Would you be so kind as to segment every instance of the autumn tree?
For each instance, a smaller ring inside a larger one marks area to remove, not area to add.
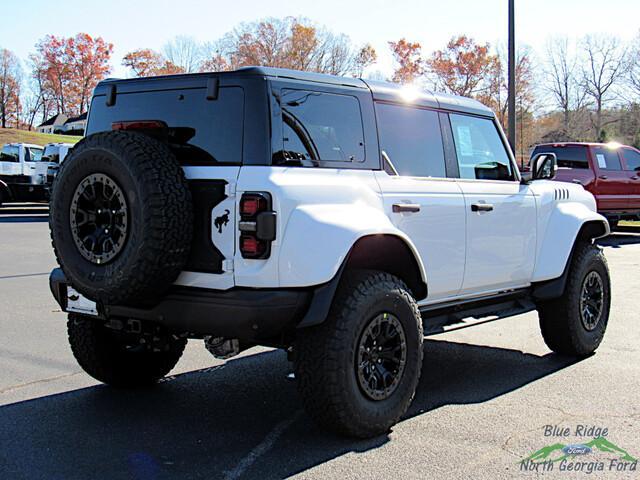
[[[390,41],[388,43],[394,58],[398,66],[394,71],[391,81],[404,84],[411,83],[416,79],[424,74],[424,61],[421,56],[421,47],[420,43],[407,41],[404,37],[396,42]]]
[[[71,70],[73,88],[71,92],[72,109],[77,113],[85,112],[88,108],[93,90],[99,81],[106,77],[110,70],[109,61],[113,49],[113,45],[104,41],[101,37],[93,38],[85,33],[79,33],[75,37],[67,38],[66,43],[65,54]]]
[[[43,88],[54,100],[58,112],[72,115],[84,112],[88,107],[91,94],[97,83],[101,80],[110,72],[109,61],[113,48],[112,44],[106,42],[100,37],[94,38],[84,33],[79,33],[75,37],[65,38],[48,35],[36,44],[37,54],[33,57],[34,63],[34,76],[43,75]]]
[[[500,64],[498,56],[491,53],[489,44],[479,45],[472,38],[463,35],[450,39],[444,50],[436,50],[427,61],[428,70],[435,88],[452,94],[471,97],[481,94],[487,94],[491,88],[496,88],[495,80],[499,78]]]
[[[608,124],[617,121],[614,119],[605,123],[603,116],[604,109],[614,97],[615,87],[619,85],[626,68],[625,57],[625,51],[621,46],[619,40],[615,37],[600,35],[588,35],[581,41],[581,46],[585,59],[581,74],[581,83],[586,93],[594,103],[594,114],[592,120],[594,138],[602,140],[604,132],[603,128]]]
[[[123,58],[122,65],[131,69],[135,77],[144,77],[174,74],[185,73],[184,69],[172,63],[161,54],[151,49],[140,49],[127,53]]]
[[[367,44],[361,47],[356,56],[354,62],[354,73],[353,71],[355,77],[362,77],[366,68],[375,63],[377,59],[377,54],[374,48],[369,44]]]
[[[16,127],[19,122],[20,106],[20,96],[21,68],[19,60],[14,53],[6,49],[0,49],[0,123],[2,128],[6,128],[11,121]]]
[[[271,18],[249,23],[243,23],[217,41],[205,46],[206,54],[200,68],[204,71],[214,71],[240,68],[246,66],[268,66],[339,75],[358,74],[375,61],[375,50],[369,45],[356,49],[346,35],[337,35],[304,19],[287,17],[283,19]]]

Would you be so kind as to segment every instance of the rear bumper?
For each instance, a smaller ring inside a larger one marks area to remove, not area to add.
[[[195,337],[210,335],[253,341],[272,338],[302,323],[309,324],[308,316],[318,317],[325,308],[323,299],[326,295],[326,288],[310,289],[258,289],[236,288],[225,291],[206,290],[180,287],[172,290],[154,305],[143,307],[136,307],[117,305],[97,305],[98,318],[105,320],[114,319],[135,319],[160,324],[177,333],[186,333]],[[50,276],[50,286],[53,294],[63,311],[66,311],[67,295],[67,280],[61,269],[54,269]]]

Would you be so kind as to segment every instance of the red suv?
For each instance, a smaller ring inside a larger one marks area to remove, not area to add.
[[[596,198],[598,212],[604,215],[610,222],[612,229],[616,226],[618,221],[622,219],[640,219],[640,151],[632,147],[613,143],[606,144],[598,143],[555,143],[537,145],[532,152],[532,158],[539,153],[555,153],[558,161],[558,170],[555,180],[582,184],[584,188],[593,194]]]

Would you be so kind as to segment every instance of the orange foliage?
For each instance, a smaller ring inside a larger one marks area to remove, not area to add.
[[[421,57],[421,47],[420,43],[416,43],[409,42],[403,38],[396,42],[388,42],[395,60],[400,65],[395,71],[392,80],[398,83],[411,83],[418,77],[424,74],[424,69],[423,60]]]
[[[160,54],[150,49],[140,49],[127,53],[123,58],[122,65],[132,69],[135,76],[140,77],[145,77],[161,75],[166,75],[184,73],[184,69],[167,60]]]
[[[109,61],[113,49],[113,45],[104,41],[101,37],[94,38],[85,33],[79,33],[75,37],[65,38],[48,35],[37,44],[36,68],[42,69],[44,76],[44,89],[48,91],[55,100],[58,111],[65,114],[76,115],[86,111],[93,90],[98,82],[110,72]]]
[[[489,44],[481,45],[476,44],[472,39],[462,35],[451,39],[444,50],[436,50],[426,62],[430,71],[433,75],[438,86],[445,89],[449,93],[465,96],[473,96],[479,94],[486,93],[496,86],[492,82],[499,78],[500,66],[499,58],[495,55],[490,54]]]

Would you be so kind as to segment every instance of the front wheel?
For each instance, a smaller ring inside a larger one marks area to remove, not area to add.
[[[342,434],[363,438],[372,437],[387,432],[406,411],[414,396],[421,370],[423,354],[423,335],[421,317],[415,301],[405,284],[397,278],[387,273],[362,271],[347,273],[338,291],[328,319],[321,325],[300,331],[295,344],[295,370],[298,387],[307,411],[321,426]]]
[[[152,384],[167,374],[174,368],[182,354],[186,345],[186,340],[182,338],[169,338],[162,349],[158,351],[147,344],[134,344],[126,339],[121,332],[111,330],[96,320],[78,315],[70,314],[67,325],[69,342],[75,358],[84,371],[96,379],[104,383],[120,387],[138,387]]]
[[[538,305],[541,331],[546,344],[552,350],[558,353],[582,357],[589,355],[597,349],[603,338],[609,318],[611,295],[610,278],[606,260],[600,248],[590,243],[578,245],[572,260],[564,294],[560,298]]]

